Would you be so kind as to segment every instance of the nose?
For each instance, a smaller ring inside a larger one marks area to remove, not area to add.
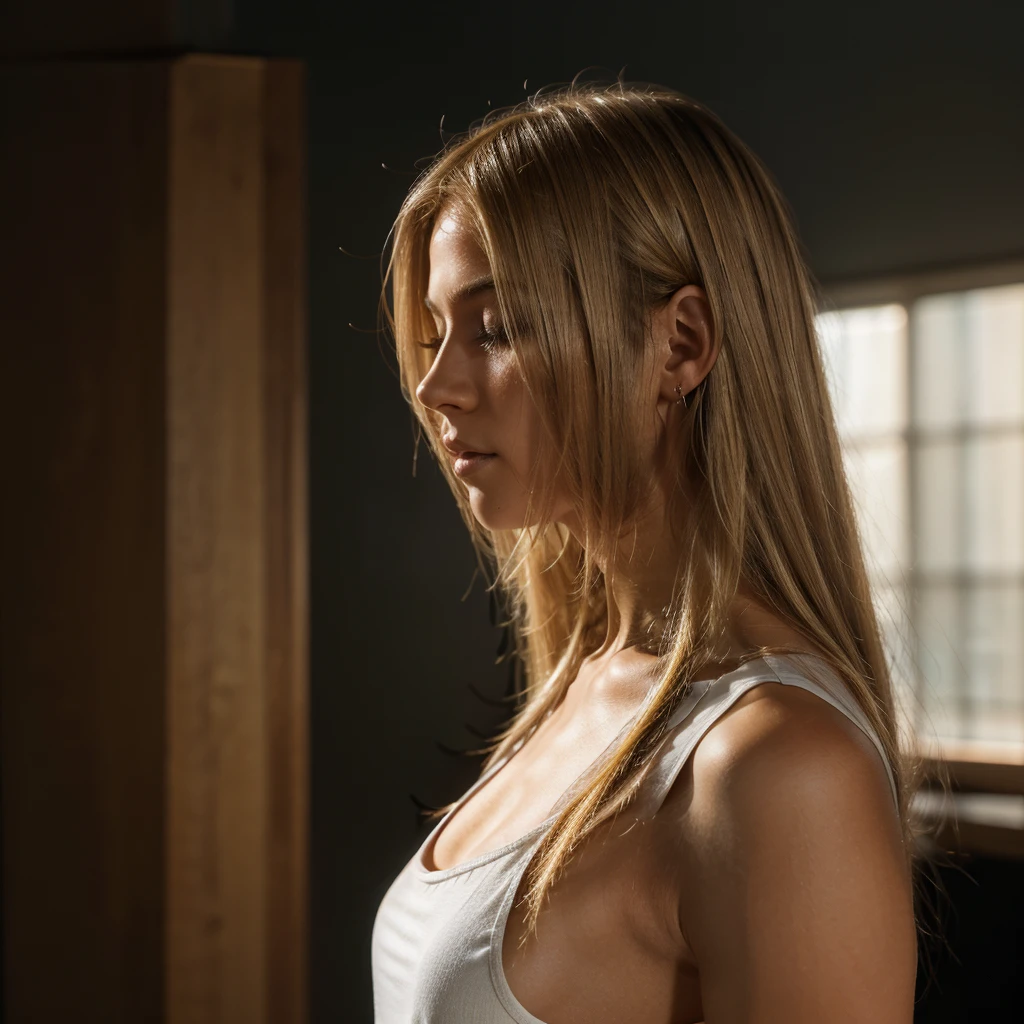
[[[438,411],[447,406],[454,406],[465,412],[473,407],[477,400],[477,389],[465,357],[453,346],[449,335],[438,350],[430,367],[416,389],[417,398],[424,406]]]

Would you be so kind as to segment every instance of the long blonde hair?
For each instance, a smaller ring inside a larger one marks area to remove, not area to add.
[[[910,802],[924,769],[901,725],[875,613],[816,334],[814,288],[782,197],[761,163],[708,109],[672,90],[647,84],[589,83],[539,92],[513,108],[493,112],[447,145],[415,181],[395,221],[384,289],[391,282],[393,311],[381,302],[396,347],[401,387],[451,488],[480,559],[502,594],[525,678],[517,711],[489,749],[483,772],[513,751],[560,701],[607,624],[606,583],[597,563],[634,520],[651,488],[636,442],[648,411],[637,400],[649,314],[685,283],[703,287],[721,347],[716,364],[695,392],[678,426],[677,496],[686,478],[700,481],[688,494],[674,598],[661,642],[658,678],[623,738],[563,807],[535,853],[527,895],[527,935],[534,929],[543,899],[581,840],[634,797],[671,713],[715,654],[740,581],[745,580],[760,601],[809,639],[846,683],[878,735],[895,778],[908,870],[919,857]],[[430,235],[440,212],[453,203],[466,212],[492,270],[503,325],[583,527],[580,540],[551,518],[553,472],[534,473],[524,527],[491,531],[480,525],[441,442],[442,417],[415,397],[433,357],[422,344],[435,332],[425,306]],[[677,505],[668,521],[676,529],[685,512]]]

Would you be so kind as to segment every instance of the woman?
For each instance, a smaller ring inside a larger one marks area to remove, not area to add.
[[[397,346],[403,391],[440,463],[482,560],[493,567],[509,606],[527,681],[520,708],[491,751],[479,780],[442,818],[384,897],[375,922],[372,949],[376,1022],[607,1024],[912,1022],[916,965],[913,832],[909,811],[916,766],[900,749],[894,700],[872,604],[815,334],[812,287],[782,200],[760,163],[708,110],[666,88],[617,84],[562,87],[491,115],[445,149],[414,184],[396,220],[390,269],[394,310],[385,309]]]

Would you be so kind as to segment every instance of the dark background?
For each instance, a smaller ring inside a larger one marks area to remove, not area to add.
[[[1024,5],[1008,2],[863,2],[856,4],[733,2],[501,4],[382,3],[361,10],[333,0],[239,0],[232,11],[233,29],[217,50],[302,58],[308,65],[309,132],[312,670],[312,1020],[318,1023],[371,1020],[369,941],[374,911],[389,882],[424,835],[410,793],[432,806],[456,797],[474,778],[475,761],[446,754],[437,746],[463,749],[479,742],[464,724],[487,733],[505,713],[473,696],[470,683],[492,698],[504,692],[506,669],[493,663],[501,634],[490,625],[487,597],[478,578],[470,545],[439,473],[424,452],[412,477],[412,422],[376,324],[382,255],[390,225],[420,161],[490,108],[515,103],[539,87],[584,75],[650,81],[676,88],[710,105],[767,163],[792,205],[813,271],[828,284],[905,270],[952,266],[1024,255]],[[925,995],[917,1019],[924,1021],[1016,1020],[1021,1008],[1021,865],[977,860],[949,873],[949,938],[960,964],[946,956],[936,965],[941,988]]]

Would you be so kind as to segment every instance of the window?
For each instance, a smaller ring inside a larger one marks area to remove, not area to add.
[[[1004,265],[956,275],[919,276],[827,291],[818,329],[874,592],[902,714],[922,746],[955,760],[1024,761],[1024,265]]]

